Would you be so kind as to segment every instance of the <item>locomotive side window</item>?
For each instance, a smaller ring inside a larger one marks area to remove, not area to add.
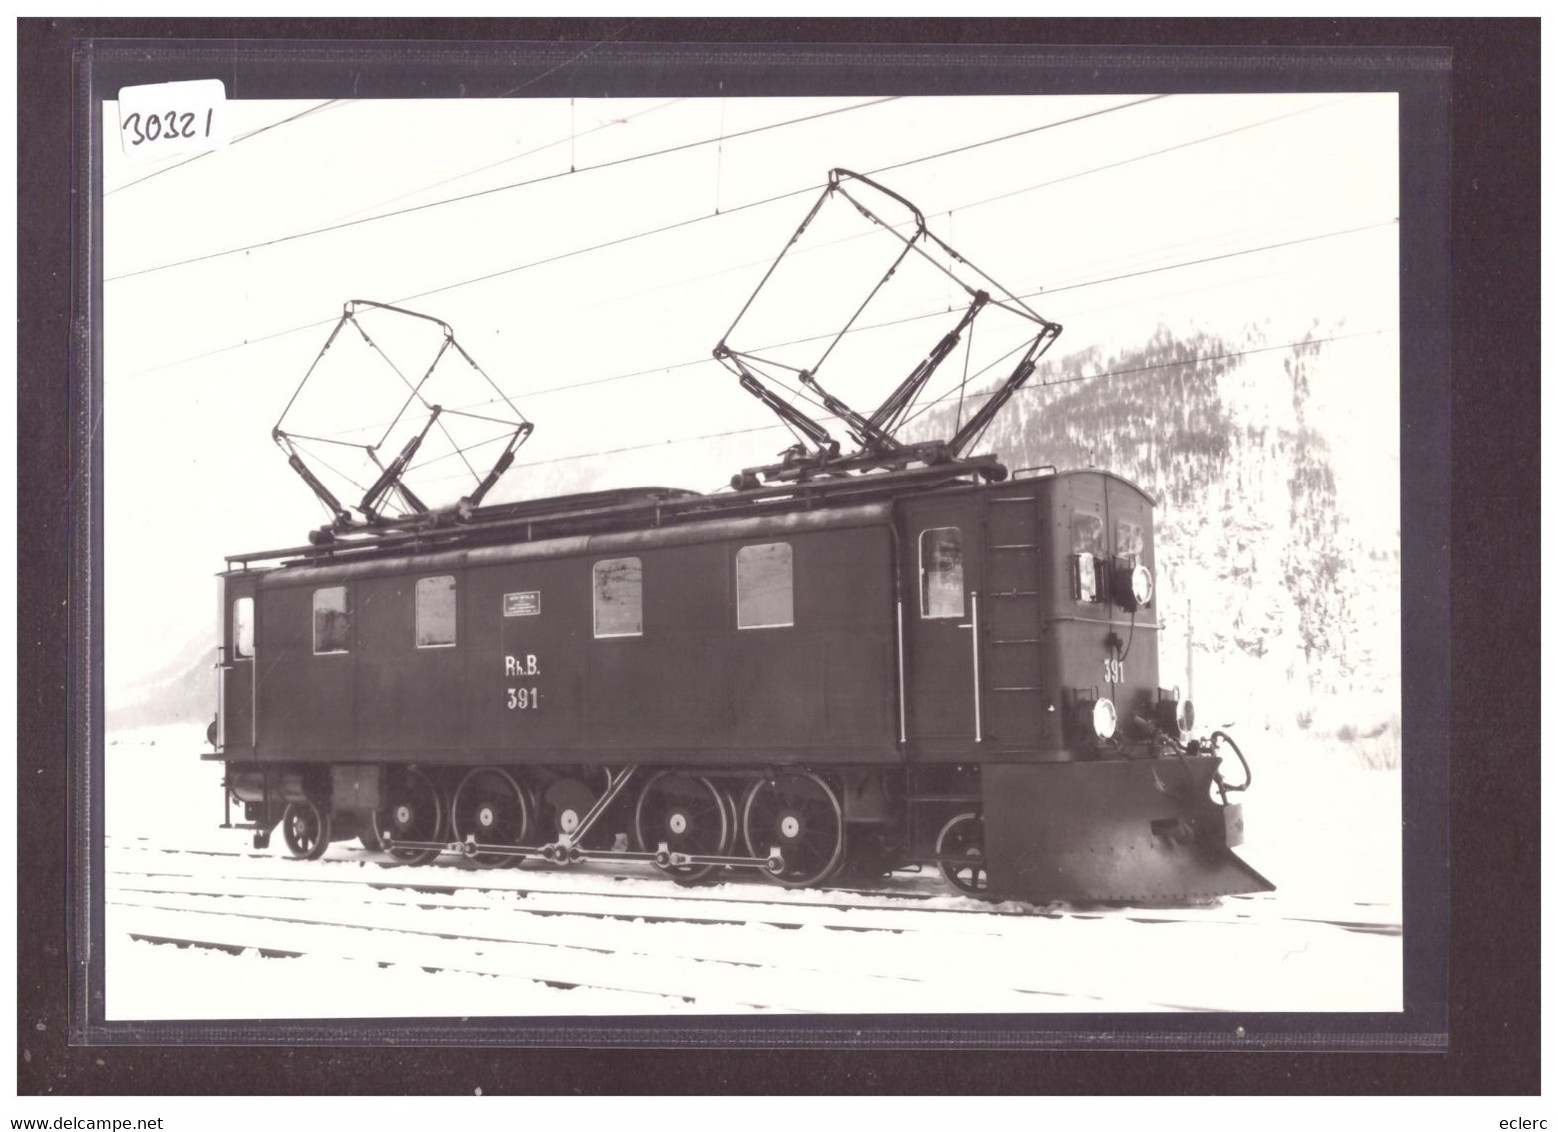
[[[924,530],[920,537],[921,610],[922,618],[961,618],[965,613],[964,598],[963,552],[960,528],[948,527]]]
[[[1101,518],[1094,514],[1077,512],[1073,517],[1072,532],[1072,547],[1074,568],[1073,583],[1073,594],[1077,601],[1092,603],[1100,601],[1098,579],[1099,565],[1106,555],[1104,528]]]
[[[1138,563],[1144,551],[1143,527],[1139,524],[1123,520],[1117,522],[1116,555],[1125,558],[1129,558]]]
[[[415,639],[417,648],[454,646],[456,642],[456,584],[453,575],[418,579],[415,594]]]
[[[642,564],[638,557],[601,560],[593,565],[594,633],[596,638],[642,636]]]
[[[253,599],[249,597],[240,597],[233,604],[233,619],[232,634],[234,659],[253,658],[254,651]]]
[[[348,651],[350,622],[346,586],[319,588],[313,594],[313,650],[316,655],[322,654],[343,653]]]
[[[787,542],[745,546],[738,549],[736,558],[737,622],[740,629],[793,626],[793,569],[792,548]]]

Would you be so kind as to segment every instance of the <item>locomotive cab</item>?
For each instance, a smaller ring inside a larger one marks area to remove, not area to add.
[[[1160,682],[1151,496],[1129,481],[1104,471],[1080,470],[904,500],[900,504],[906,613],[905,744],[913,803],[916,782],[941,784],[920,790],[925,830],[967,808],[983,828],[950,831],[961,852],[979,835],[988,872],[978,886],[998,896],[1053,900],[1194,899],[1271,887],[1228,850],[1240,840],[1242,817],[1219,773],[1219,759],[1185,734],[1194,710]],[[942,826],[936,853],[946,869],[948,827]],[[945,792],[953,778],[961,778],[962,799]]]
[[[1153,602],[1152,499],[1129,482],[1104,472],[1086,471],[1051,475],[968,491],[905,499],[900,504],[904,588],[913,594],[907,630],[910,760],[961,761],[1002,753],[1028,761],[1062,762],[1112,757],[1148,757],[1156,735],[1160,698],[1174,696],[1158,686],[1157,637],[1160,627]]]

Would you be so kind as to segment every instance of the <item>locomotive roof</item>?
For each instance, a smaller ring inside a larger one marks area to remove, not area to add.
[[[1158,502],[1155,496],[1133,480],[1112,471],[1101,468],[1089,467],[1087,468],[1077,468],[1050,472],[1056,478],[1066,478],[1091,475],[1101,476],[1118,482],[1130,488],[1142,496],[1151,507],[1156,507]]]
[[[712,494],[665,487],[642,487],[574,494],[477,508],[464,515],[442,512],[340,532],[323,529],[312,534],[310,544],[227,556],[228,569],[248,570],[252,564],[278,564],[291,569],[414,556],[425,563],[427,555],[546,542],[568,547],[562,553],[635,543],[635,538],[654,533],[653,542],[711,538],[709,523],[728,523],[733,537],[768,529],[807,529],[885,520],[892,500],[929,491],[967,489],[1006,478],[1004,467],[988,456],[907,470],[809,480],[799,483]],[[1104,469],[1034,469],[1059,480],[1081,475],[1100,475],[1124,483],[1153,503],[1152,496],[1130,481]],[[668,535],[671,528],[686,529],[681,536]]]
[[[433,569],[448,569],[589,555],[637,553],[654,548],[705,543],[713,539],[791,536],[805,531],[830,530],[888,524],[892,516],[891,502],[881,502],[735,518],[715,518],[706,522],[555,537],[425,551],[415,548],[400,553],[288,563],[288,569],[266,572],[262,584],[291,585]]]

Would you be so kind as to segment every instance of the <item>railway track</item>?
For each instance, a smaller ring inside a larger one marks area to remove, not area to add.
[[[781,910],[811,907],[856,912],[935,913],[935,923],[946,924],[944,914],[977,917],[984,925],[963,927],[993,935],[1011,930],[994,919],[1121,919],[1145,923],[1219,923],[1255,925],[1275,919],[1324,924],[1355,932],[1400,935],[1399,908],[1382,902],[1330,901],[1325,908],[1266,893],[1228,897],[1204,906],[1038,906],[1014,902],[994,904],[956,895],[934,875],[895,874],[878,887],[858,888],[840,885],[817,889],[788,890],[736,874],[718,883],[688,888],[676,886],[650,870],[615,870],[607,867],[480,869],[451,856],[426,865],[400,866],[377,854],[345,849],[320,862],[298,862],[269,851],[170,848],[139,841],[111,843],[121,853],[212,858],[230,862],[224,875],[322,883],[363,884],[383,890],[476,890],[564,900],[571,896],[607,909],[599,914],[658,914],[628,911],[636,900],[657,907],[669,901],[705,906],[711,918],[742,922],[766,916],[782,922]],[[647,891],[635,882],[653,881]],[[685,918],[700,918],[689,910]]]
[[[948,894],[931,878],[897,877],[886,891],[780,889],[760,881],[739,879],[694,889],[602,870],[476,869],[456,863],[411,868],[381,867],[379,858],[337,847],[327,859],[310,863],[242,849],[176,849],[141,840],[109,842],[106,902],[109,930],[135,941],[288,958],[309,956],[356,963],[365,970],[390,966],[481,977],[492,986],[476,1010],[464,1004],[451,1013],[526,1013],[526,987],[576,988],[610,996],[620,1012],[1005,1012],[1244,1009],[1226,977],[1226,956],[1284,974],[1294,998],[1313,1010],[1324,980],[1294,973],[1336,948],[1399,954],[1399,926],[1384,908],[1361,905],[1321,918],[1270,897],[1226,900],[1214,907],[1077,909],[983,904]]]
[[[319,883],[356,884],[382,889],[471,890],[564,898],[570,895],[593,901],[607,901],[610,908],[627,909],[635,900],[658,906],[670,901],[688,905],[731,905],[727,917],[746,921],[755,909],[818,908],[900,911],[931,910],[983,917],[1056,914],[1023,905],[997,905],[956,897],[937,882],[901,881],[886,891],[837,887],[791,890],[735,876],[725,882],[685,889],[646,869],[617,870],[589,865],[561,870],[544,867],[496,870],[475,869],[453,860],[405,868],[368,853],[318,862],[322,869],[267,853],[135,848],[120,851],[145,854],[146,868],[154,870],[157,857],[205,858],[224,862],[225,875],[294,881],[306,878]]]

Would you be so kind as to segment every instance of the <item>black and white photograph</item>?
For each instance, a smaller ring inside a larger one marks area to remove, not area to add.
[[[1375,1014],[1403,1011],[1400,105],[1391,91],[1101,94],[404,98],[270,98],[150,89],[102,104],[103,1008],[106,1021],[863,1015]]]

